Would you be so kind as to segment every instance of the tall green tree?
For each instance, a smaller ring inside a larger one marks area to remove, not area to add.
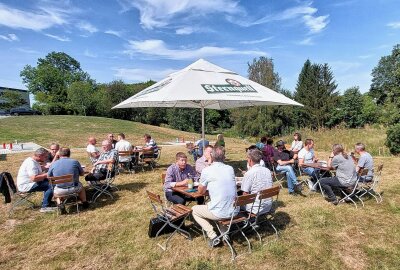
[[[308,59],[303,66],[297,83],[294,96],[297,101],[304,105],[304,107],[297,109],[297,112],[300,126],[309,126],[313,128],[322,127],[326,125],[330,118],[334,109],[337,107],[338,97],[338,92],[336,91],[337,85],[334,79],[333,73],[328,65],[329,64],[312,64]]]
[[[74,112],[80,115],[95,115],[95,99],[93,98],[95,91],[95,87],[92,83],[83,81],[72,82],[67,91],[70,107]]]
[[[30,92],[34,94],[35,100],[45,108],[49,114],[66,114],[70,109],[68,98],[68,89],[72,83],[81,81],[86,82],[92,82],[88,74],[82,70],[79,62],[64,52],[51,52],[44,58],[39,58],[35,67],[28,65],[24,67],[20,74],[24,83]]]

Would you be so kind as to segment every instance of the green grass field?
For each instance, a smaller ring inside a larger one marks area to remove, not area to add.
[[[234,246],[241,255],[233,264],[226,246],[210,250],[200,235],[193,235],[195,240],[189,241],[180,236],[174,237],[168,250],[164,253],[157,245],[157,240],[147,238],[148,223],[153,214],[145,193],[146,189],[162,194],[160,174],[174,161],[176,151],[185,151],[184,146],[165,146],[162,151],[160,166],[154,171],[139,172],[132,175],[122,173],[114,181],[121,191],[115,192],[115,200],[106,199],[98,202],[87,211],[60,216],[53,214],[43,214],[25,207],[19,207],[12,218],[7,217],[7,206],[0,202],[0,269],[189,269],[398,269],[400,258],[400,188],[399,175],[400,159],[386,155],[375,157],[375,164],[384,163],[382,182],[380,189],[383,193],[383,204],[378,204],[373,200],[366,200],[364,208],[345,204],[334,207],[328,203],[319,195],[289,197],[286,189],[281,190],[276,223],[282,236],[277,240],[269,226],[262,227],[263,245],[259,244],[255,235],[250,235],[254,251],[250,254],[246,253],[245,245],[238,236],[234,238]],[[143,132],[150,132],[158,142],[173,140],[176,136],[191,136],[183,132],[112,119],[73,117],[23,117],[0,119],[1,138],[9,140],[17,136],[19,140],[31,140],[44,145],[56,140],[64,145],[84,148],[88,134],[103,138],[107,132],[124,132],[139,143]],[[244,150],[248,143],[238,139],[226,138],[228,161],[236,167],[244,165]],[[7,170],[15,176],[21,163],[29,154],[9,154],[6,161],[0,161],[0,171]],[[366,141],[378,130],[363,130],[353,142],[344,131],[345,139],[336,134],[335,142],[349,140],[349,145],[358,141]],[[86,153],[79,148],[71,154],[83,164],[89,165]],[[328,142],[321,141],[331,137],[321,132],[320,137],[313,135],[318,147]],[[330,153],[324,149],[316,152],[321,159],[326,159]],[[40,204],[41,194],[36,194],[35,203]],[[164,235],[159,241],[166,240]],[[377,140],[378,145],[383,140]],[[48,123],[52,118],[53,124]]]

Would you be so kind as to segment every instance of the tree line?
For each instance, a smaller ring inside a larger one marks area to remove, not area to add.
[[[400,43],[393,47],[391,54],[383,57],[372,71],[372,83],[369,90],[361,92],[358,86],[351,87],[340,94],[331,67],[326,63],[314,63],[307,59],[302,68],[294,92],[284,89],[281,84],[281,79],[274,67],[273,59],[266,57],[255,58],[248,65],[248,75],[250,79],[301,103],[304,107],[290,106],[261,106],[219,111],[215,110],[206,110],[206,132],[219,132],[227,129],[240,136],[281,135],[289,129],[296,129],[306,127],[314,129],[341,126],[348,128],[362,127],[367,124],[382,124],[388,127],[388,145],[393,153],[400,153]],[[23,82],[35,97],[34,108],[46,114],[65,114],[99,116],[130,120],[155,125],[168,125],[173,128],[201,133],[200,110],[179,108],[142,108],[110,110],[114,106],[156,82],[152,81],[133,84],[127,84],[121,81],[113,81],[109,83],[96,83],[87,72],[83,71],[78,61],[63,52],[51,52],[44,58],[39,58],[36,67],[26,65],[21,72]]]

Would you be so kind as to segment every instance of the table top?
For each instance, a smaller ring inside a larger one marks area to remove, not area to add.
[[[326,166],[321,165],[321,163],[317,163],[319,162],[315,163],[303,163],[302,166],[305,167],[309,167],[322,170],[329,171],[334,169]]]
[[[198,187],[194,187],[195,190],[196,188],[196,192],[186,192],[187,189],[188,191],[188,187],[186,186],[181,186],[177,187],[172,187],[171,189],[176,192],[180,193],[188,197],[195,198],[203,197],[205,195],[200,194],[197,189],[198,189]]]

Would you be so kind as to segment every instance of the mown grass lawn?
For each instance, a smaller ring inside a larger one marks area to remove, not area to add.
[[[117,177],[115,182],[121,191],[115,192],[115,200],[106,199],[91,206],[90,210],[75,214],[59,216],[52,214],[40,214],[38,209],[32,210],[22,207],[18,208],[12,218],[8,218],[6,206],[0,202],[0,269],[186,269],[384,269],[398,269],[400,258],[400,190],[399,173],[400,159],[393,157],[375,157],[376,164],[384,163],[384,167],[381,187],[384,199],[382,204],[378,204],[373,200],[367,200],[365,207],[356,209],[351,204],[342,204],[335,207],[326,202],[318,193],[307,197],[288,197],[286,188],[282,190],[279,198],[280,204],[276,222],[281,234],[280,238],[276,239],[272,230],[265,226],[262,230],[264,244],[260,245],[252,234],[253,253],[249,254],[245,253],[245,245],[238,236],[234,238],[234,245],[242,255],[232,264],[228,249],[224,247],[213,249],[208,248],[201,235],[194,235],[194,241],[188,241],[179,236],[174,237],[168,250],[164,252],[156,245],[157,240],[147,238],[148,222],[153,215],[145,191],[149,190],[162,194],[160,174],[174,161],[174,156],[177,151],[185,151],[184,146],[168,146],[163,148],[160,166],[154,171],[139,172],[133,175],[122,174]],[[238,139],[227,139],[227,149],[229,161],[236,166],[244,166],[244,148],[249,145]],[[15,177],[21,163],[29,154],[9,154],[6,161],[0,161],[0,171],[9,170]],[[65,134],[56,132],[67,142],[68,137],[74,137],[68,141],[75,146],[84,146],[87,135],[79,136],[74,130]],[[83,150],[76,150],[71,154],[83,164],[89,165],[86,154]],[[325,151],[316,152],[323,160],[330,154]],[[102,129],[93,135],[100,136],[108,132]],[[52,141],[54,137],[48,138],[42,137],[42,142]],[[168,131],[173,139],[178,131]],[[41,193],[34,198],[38,204],[41,199]],[[367,139],[362,135],[354,141]],[[164,134],[159,136],[165,138],[169,136]],[[79,132],[86,132],[83,127]],[[166,240],[165,235],[159,240]],[[157,134],[152,129],[150,133]],[[118,132],[117,128],[112,132]]]

